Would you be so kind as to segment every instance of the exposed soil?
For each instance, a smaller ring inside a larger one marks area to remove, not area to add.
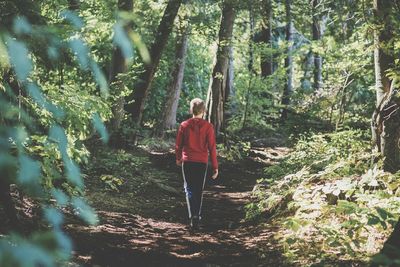
[[[200,230],[194,233],[189,231],[186,205],[180,168],[175,165],[173,153],[152,153],[137,150],[128,152],[143,160],[129,171],[129,159],[127,162],[124,183],[119,187],[119,191],[112,191],[104,187],[104,183],[99,179],[101,172],[110,173],[101,161],[94,159],[93,172],[89,169],[86,179],[88,200],[98,213],[101,222],[96,226],[86,226],[72,218],[67,219],[66,231],[71,235],[75,245],[75,262],[85,266],[281,266],[285,265],[274,236],[275,228],[270,225],[251,224],[245,221],[245,205],[249,202],[253,186],[260,177],[265,164],[250,158],[233,163],[224,160],[220,164],[220,177],[217,181],[208,180],[205,188],[203,204],[203,217]],[[110,157],[113,151],[109,150],[94,156],[100,159],[106,154]]]

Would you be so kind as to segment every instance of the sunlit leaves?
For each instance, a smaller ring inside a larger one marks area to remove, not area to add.
[[[69,41],[69,45],[72,50],[77,58],[80,65],[83,69],[88,69],[89,65],[89,50],[86,44],[79,38],[74,37]]]
[[[64,114],[63,110],[58,107],[47,100],[39,88],[36,84],[30,82],[30,83],[27,84],[26,89],[28,93],[37,104],[41,107],[47,110],[53,114],[56,118],[60,118],[65,115]]]
[[[0,39],[0,66],[1,68],[5,68],[9,66],[10,62],[10,60],[8,54],[7,49],[1,38]]]
[[[29,58],[29,53],[27,48],[25,44],[10,37],[7,37],[6,40],[9,53],[10,60],[15,70],[17,76],[20,81],[23,82],[27,79],[29,75],[32,70],[33,69],[32,64]]]
[[[50,129],[49,134],[49,138],[55,142],[56,142],[60,151],[66,171],[67,177],[72,183],[81,188],[83,187],[83,183],[80,172],[79,167],[73,162],[68,154],[67,150],[68,146],[68,141],[64,129],[57,125],[53,125]]]
[[[82,19],[80,17],[79,18],[75,12],[68,10],[64,10],[60,12],[60,17],[65,19],[66,20],[74,26],[76,30],[79,30],[83,28],[84,27],[84,23]]]
[[[108,141],[108,135],[101,118],[106,119],[111,112],[105,101],[99,101],[100,97],[92,93],[99,88],[102,96],[108,96],[108,83],[100,67],[92,56],[83,31],[84,21],[72,11],[60,12],[62,18],[74,27],[61,27],[57,24],[52,25],[45,23],[32,26],[25,17],[16,17],[12,26],[4,31],[0,37],[0,67],[6,75],[5,83],[0,84],[0,119],[3,123],[0,128],[0,176],[10,182],[18,184],[19,190],[28,196],[40,197],[34,202],[42,206],[44,218],[52,228],[49,232],[37,232],[28,237],[12,236],[0,239],[0,266],[58,266],[70,258],[72,249],[71,242],[62,230],[63,216],[59,209],[71,205],[78,215],[91,225],[98,221],[97,216],[83,198],[72,197],[81,194],[84,186],[79,164],[83,164],[88,159],[88,152],[82,141],[96,128],[104,142]],[[88,81],[77,83],[82,77],[71,77],[64,68],[67,64],[70,71],[74,69],[83,74]],[[76,58],[76,62],[70,62],[71,54]],[[63,185],[55,188],[55,180]],[[85,92],[78,95],[78,88]],[[56,77],[58,71],[62,77]],[[57,22],[61,20],[55,16]]]
[[[89,49],[85,43],[79,38],[74,37],[69,41],[69,45],[72,50],[77,58],[80,65],[82,69],[86,70],[90,69],[93,75],[96,82],[99,86],[101,92],[104,97],[108,97],[108,84],[106,79],[103,73],[100,69],[96,62],[92,59],[90,57],[89,53]]]

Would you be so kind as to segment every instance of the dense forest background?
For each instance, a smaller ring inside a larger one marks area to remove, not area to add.
[[[73,261],[74,244],[62,224],[70,217],[79,216],[84,223],[95,225],[101,221],[86,197],[93,178],[110,165],[100,181],[110,194],[119,193],[125,181],[117,174],[128,159],[122,150],[134,155],[137,148],[170,151],[179,123],[190,117],[188,104],[195,96],[205,99],[207,107],[206,117],[215,127],[221,161],[233,164],[250,157],[264,165],[245,208],[245,222],[259,225],[270,224],[276,226],[276,243],[286,264],[307,265],[328,262],[339,265],[344,262],[390,266],[400,265],[399,250],[400,162],[400,121],[398,88],[400,36],[400,2],[396,0],[357,1],[353,0],[171,0],[38,1],[0,1],[0,202],[3,207],[0,237],[0,266],[55,266]],[[284,154],[268,153],[270,148],[288,148]],[[99,155],[105,159],[102,166],[96,165]],[[97,154],[99,146],[112,152]],[[140,169],[142,163],[134,161],[132,168]]]

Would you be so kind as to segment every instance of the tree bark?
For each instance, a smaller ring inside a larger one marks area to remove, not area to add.
[[[254,67],[254,50],[253,46],[254,32],[254,27],[255,23],[254,20],[253,7],[251,3],[250,4],[249,8],[250,30],[249,51],[249,60],[248,69],[250,76],[247,90],[246,97],[245,107],[243,119],[242,129],[244,129],[246,126],[248,111],[249,106],[250,102],[250,93],[252,86],[253,75],[255,74]]]
[[[168,92],[166,101],[165,106],[162,112],[162,119],[156,132],[156,136],[163,137],[166,129],[172,129],[176,127],[176,117],[181,90],[184,74],[185,64],[187,53],[188,43],[189,29],[189,25],[184,25],[178,37],[179,41],[177,43],[176,47],[176,51],[175,64],[172,73],[172,78],[170,83],[168,87]]]
[[[385,73],[391,66],[394,62],[393,55],[390,55],[388,50],[383,48],[392,37],[392,33],[390,29],[390,21],[384,21],[386,20],[391,7],[388,3],[390,2],[382,0],[374,0],[374,9],[377,18],[380,22],[384,24],[383,29],[374,31],[374,56],[375,76],[376,82],[375,86],[376,90],[376,100],[377,98],[376,106],[378,107],[382,100],[385,94],[387,94],[390,90],[391,82]]]
[[[80,7],[80,1],[78,0],[68,0],[68,9],[72,11],[78,11]]]
[[[381,0],[374,0],[374,8],[377,24],[374,33],[374,43],[375,47],[374,54],[374,58],[376,85],[376,109],[373,115],[372,128],[373,139],[379,151],[384,158],[384,169],[393,172],[397,171],[400,167],[400,152],[399,145],[400,132],[398,118],[398,112],[400,100],[394,87],[394,83],[388,76],[386,72],[394,65],[394,48],[390,41],[393,36],[392,24],[390,18],[394,11],[392,2]]]
[[[281,115],[281,120],[283,121],[287,119],[288,111],[288,107],[290,103],[290,97],[292,93],[293,89],[293,60],[292,56],[293,44],[293,24],[291,10],[291,0],[286,0],[285,3],[286,19],[287,23],[286,28],[286,40],[288,44],[287,52],[287,56],[285,59],[286,77],[286,81],[283,92],[282,99],[282,105],[284,105]]]
[[[233,27],[235,16],[235,12],[233,4],[229,0],[225,0],[223,4],[221,21],[219,33],[219,41],[215,64],[212,73],[212,79],[209,88],[209,92],[206,105],[208,111],[207,118],[214,126],[217,135],[218,137],[222,129],[224,120],[224,114],[226,90],[226,81],[229,59],[229,53],[233,31]]]
[[[262,27],[261,36],[262,34],[262,41],[267,47],[272,48],[272,0],[264,0],[263,3],[264,7],[263,12],[264,19]],[[261,77],[266,77],[272,74],[274,70],[273,67],[273,57],[272,53],[267,55],[262,55],[261,60]]]
[[[125,73],[128,68],[127,59],[125,59],[120,48],[117,46],[115,46],[113,52],[109,74],[109,84],[118,82],[117,78],[118,74]],[[111,131],[118,131],[125,114],[124,108],[125,102],[124,97],[119,97],[115,102],[112,108],[113,116],[111,123]],[[133,0],[118,0],[118,10],[123,11],[127,11],[129,12],[133,10]],[[120,88],[124,86],[120,81],[119,84],[114,84],[115,88]],[[127,25],[123,28],[127,31],[131,25]]]
[[[308,53],[305,55],[302,66],[303,72],[303,76],[301,80],[301,86],[303,89],[308,91],[312,87],[311,82],[313,74],[314,57],[312,52],[311,49],[310,49]]]
[[[312,2],[312,21],[313,19],[312,27],[312,31],[313,41],[316,42],[320,41],[322,34],[320,16],[317,15],[317,10],[319,3],[320,5],[320,0],[311,0]],[[318,52],[314,52],[314,83],[313,88],[314,86],[314,92],[318,91],[321,88],[322,84],[322,59],[321,54],[320,56]]]
[[[167,5],[160,23],[158,27],[156,35],[150,49],[151,63],[145,66],[145,71],[141,74],[132,94],[127,97],[128,102],[135,102],[126,105],[126,111],[131,114],[135,127],[139,127],[141,122],[146,99],[151,87],[152,82],[160,61],[162,53],[167,43],[170,34],[172,30],[174,21],[183,0],[170,0]]]
[[[233,46],[230,46],[229,49],[229,58],[227,75],[226,82],[226,93],[225,100],[227,104],[230,99],[230,97],[234,97],[235,96],[234,81],[234,65],[233,50]]]

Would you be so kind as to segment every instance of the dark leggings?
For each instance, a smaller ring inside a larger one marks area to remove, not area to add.
[[[204,187],[206,177],[207,169],[207,163],[191,162],[184,162],[182,165],[182,171],[184,182],[184,187],[186,195],[186,199],[188,207],[189,218],[192,218],[194,216],[198,216],[200,219],[202,204],[202,195]]]

